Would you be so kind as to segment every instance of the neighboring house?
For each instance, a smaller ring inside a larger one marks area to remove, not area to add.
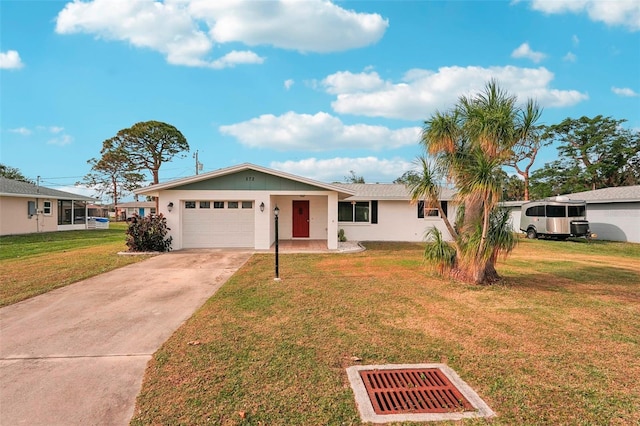
[[[127,202],[119,203],[116,207],[116,214],[117,220],[123,221],[135,215],[142,217],[148,216],[156,214],[156,203],[153,201],[147,201],[141,202],[135,201],[133,202]]]
[[[590,230],[597,235],[597,239],[604,240],[640,243],[640,185],[633,186],[614,187],[563,195],[572,200],[584,200],[587,204],[587,219],[590,224]],[[505,206],[511,209],[514,230],[519,231],[521,206],[525,202],[518,201],[504,203]]]
[[[95,202],[93,198],[39,186],[25,182],[0,177],[0,235],[24,234],[31,233],[57,231],[88,228],[88,203]]]
[[[275,206],[279,208],[279,240],[295,239],[326,240],[328,249],[338,249],[338,230],[343,229],[348,240],[423,241],[425,230],[435,226],[441,230],[446,237],[450,237],[436,209],[425,209],[422,203],[411,204],[405,185],[391,184],[330,184],[250,164],[239,165],[135,190],[135,194],[159,197],[159,210],[166,218],[173,249],[196,248],[237,247],[259,249],[269,249],[275,240]],[[455,217],[455,206],[451,205],[452,192],[444,190],[442,204],[449,217]]]

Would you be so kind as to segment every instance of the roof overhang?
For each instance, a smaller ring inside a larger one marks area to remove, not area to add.
[[[348,197],[354,195],[354,192],[335,185],[321,182],[295,175],[247,163],[234,166],[220,169],[214,171],[193,176],[161,183],[147,187],[134,190],[134,194],[145,195],[158,195],[159,191],[168,190],[185,185],[207,180],[248,170],[252,170],[263,173],[303,183],[323,189],[336,192],[342,197]]]

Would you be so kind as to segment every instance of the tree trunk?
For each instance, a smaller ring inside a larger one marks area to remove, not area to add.
[[[473,232],[473,229],[481,218],[482,210],[482,204],[481,200],[465,200],[465,206],[463,223],[462,227],[461,234],[467,234]]]
[[[438,204],[437,208],[442,219],[450,235],[454,241],[454,244],[457,239],[458,235],[445,214],[440,204]],[[456,246],[457,248],[457,244],[455,244]]]

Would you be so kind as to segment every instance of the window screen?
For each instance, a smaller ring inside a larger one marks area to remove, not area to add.
[[[586,215],[586,207],[583,205],[580,205],[576,206],[568,206],[568,216],[571,217],[582,217]]]
[[[566,207],[564,206],[548,205],[546,207],[546,216],[549,217],[566,217]]]

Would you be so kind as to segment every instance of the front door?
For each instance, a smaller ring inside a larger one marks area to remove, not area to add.
[[[293,229],[292,236],[295,238],[308,238],[310,234],[309,233],[309,200],[293,200]]]

